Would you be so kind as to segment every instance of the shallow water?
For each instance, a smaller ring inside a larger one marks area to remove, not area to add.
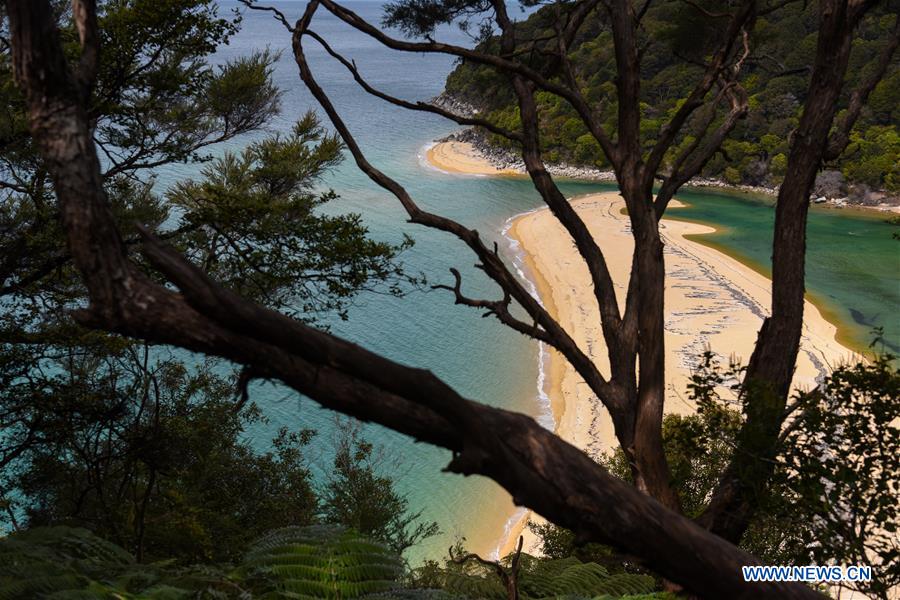
[[[432,370],[466,397],[546,418],[546,408],[538,391],[538,345],[470,309],[454,305],[448,292],[415,289],[402,299],[370,294],[359,299],[346,322],[334,321],[332,330],[400,362]],[[510,216],[539,207],[539,199],[527,180],[449,175],[427,167],[421,158],[428,143],[456,127],[436,117],[394,108],[366,95],[337,63],[328,59],[319,48],[307,50],[315,72],[373,163],[405,185],[420,205],[479,229],[487,240],[496,240],[509,257],[515,255],[502,231]],[[883,239],[891,230],[873,220],[816,212],[810,217],[810,290],[832,302],[839,317],[859,314],[859,320],[883,324],[891,341],[900,339],[897,320],[900,293],[897,250]],[[373,425],[366,430],[384,449],[412,506],[440,524],[445,533],[412,550],[408,556],[414,563],[426,557],[439,558],[457,536],[466,535],[470,548],[490,553],[502,536],[505,519],[513,512],[509,497],[490,481],[441,473],[450,455]],[[414,237],[417,245],[403,256],[407,269],[424,273],[432,283],[450,281],[449,267],[460,268],[468,295],[493,298],[499,292],[473,268],[474,256],[452,236],[406,224],[399,203],[364,177],[349,161],[338,168],[326,182],[342,196],[328,210],[361,212],[374,238],[397,241],[404,232]],[[429,99],[440,92],[453,63],[447,57],[397,54],[385,50],[336,20],[319,15],[313,27],[339,51],[356,60],[363,75],[384,91],[410,99]],[[724,195],[693,192],[682,195],[693,206],[680,214],[725,227],[713,239],[736,254],[764,265],[767,261],[772,211],[765,205]],[[285,129],[314,103],[299,80],[288,46],[290,36],[267,12],[245,12],[242,30],[220,54],[223,59],[268,46],[285,52],[275,70],[276,83],[285,91],[283,114],[274,126]],[[320,477],[326,474],[334,415],[280,387],[259,384],[251,394],[270,418],[269,427],[252,432],[262,447],[279,426],[310,427],[322,431],[310,453],[312,466]],[[611,189],[606,185],[563,181],[561,187],[568,196]],[[352,2],[348,5],[374,23],[380,18],[379,2]],[[194,166],[160,172],[160,185],[197,172]],[[273,2],[291,18],[296,18],[306,5],[301,2]],[[472,43],[461,31],[446,29],[440,37],[459,44]],[[867,327],[855,325],[852,316],[848,320],[855,338],[865,341]],[[236,2],[224,0],[219,4],[226,10],[237,6]]]

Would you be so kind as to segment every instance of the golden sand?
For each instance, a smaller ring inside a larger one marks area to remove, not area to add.
[[[707,347],[718,355],[723,366],[732,358],[746,365],[771,299],[771,281],[748,266],[719,251],[684,237],[714,232],[713,228],[700,224],[664,219],[660,225],[665,244],[666,277],[666,413],[691,414],[695,409],[687,398],[687,385],[692,370]],[[516,217],[508,232],[522,247],[528,277],[534,282],[542,302],[585,352],[594,359],[602,372],[608,373],[608,361],[590,276],[568,233],[546,208]],[[559,353],[550,350],[545,381],[558,435],[595,457],[617,447],[610,416],[574,369]],[[572,203],[600,245],[613,278],[620,305],[624,305],[633,248],[628,219],[623,212],[624,202],[618,194],[610,192],[573,199]],[[806,301],[804,327],[794,380],[794,389],[811,389],[819,378],[839,364],[859,357],[836,341],[837,328],[826,320],[816,306]],[[495,168],[468,143],[443,141],[427,152],[428,162],[447,172],[485,175],[508,175],[517,173]],[[498,548],[500,557],[512,552],[519,535],[525,535],[525,552],[538,553],[536,537],[527,530],[528,521],[542,521],[538,515],[527,513],[510,528],[509,538]]]
[[[426,156],[429,163],[441,170],[448,172],[475,175],[517,175],[517,171],[510,169],[500,169],[494,166],[478,152],[471,143],[451,141],[453,142],[441,142],[436,144],[427,151]]]
[[[681,221],[663,220],[661,228],[665,243],[666,278],[666,333],[667,413],[689,414],[695,409],[687,398],[687,386],[692,368],[707,347],[716,353],[724,366],[732,356],[746,365],[770,302],[770,280],[730,256],[684,237],[715,231],[710,227]],[[508,234],[519,242],[524,252],[526,265],[545,306],[604,372],[608,372],[608,361],[590,276],[569,235],[547,209],[519,216],[512,224]],[[551,350],[546,385],[556,419],[558,435],[595,457],[616,447],[611,418],[588,387],[563,356]],[[627,217],[622,213],[624,202],[617,193],[604,193],[576,199],[571,202],[602,248],[615,283],[620,306],[624,306],[633,245]],[[794,382],[795,390],[815,387],[816,380],[836,365],[853,357],[852,351],[836,342],[836,327],[824,319],[819,310],[807,300],[803,334]],[[524,518],[500,550],[501,556],[512,550],[519,534],[525,534],[527,551],[536,552],[536,539],[527,530]]]

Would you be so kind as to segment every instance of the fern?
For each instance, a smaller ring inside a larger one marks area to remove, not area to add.
[[[133,564],[133,558],[122,549],[95,536],[86,530],[66,527],[37,528],[0,539],[0,600],[10,600],[59,597],[86,598],[110,597],[100,595],[93,579],[109,571],[126,567]]]
[[[397,581],[402,571],[402,564],[399,557],[385,546],[368,540],[353,533],[329,526],[287,527],[270,532],[253,544],[238,572],[247,577],[266,577],[275,585],[265,598],[298,598],[349,599],[390,590],[398,586]]]
[[[607,600],[617,599],[640,600],[661,600],[671,598],[667,595],[656,595],[654,591],[656,586],[653,578],[645,575],[627,574],[610,575],[605,567],[594,563],[583,563],[574,557],[552,560],[541,559],[526,555],[521,555],[518,579],[520,597],[526,600]],[[463,571],[454,569],[443,571],[441,587],[448,593],[464,598],[494,600],[506,600],[507,593],[499,579],[492,570],[481,565],[467,565]]]
[[[214,566],[176,567],[171,561],[138,565],[126,551],[83,530],[65,527],[38,528],[0,539],[0,600],[133,600],[186,600],[190,598],[235,599],[349,600],[365,597],[369,600],[506,600],[506,591],[493,571],[480,565],[444,571],[440,589],[422,590],[402,589],[398,582],[403,569],[400,557],[386,547],[347,531],[325,526],[278,529],[255,541],[239,568],[229,570]],[[522,555],[519,577],[520,596],[525,600],[671,600],[671,595],[654,592],[654,578],[645,575],[625,574],[610,575],[604,567],[570,558],[549,561]]]

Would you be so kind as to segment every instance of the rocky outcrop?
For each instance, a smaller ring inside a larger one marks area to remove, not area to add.
[[[459,116],[466,117],[471,117],[479,114],[480,109],[469,102],[447,92],[444,92],[428,101],[433,105],[441,108]]]

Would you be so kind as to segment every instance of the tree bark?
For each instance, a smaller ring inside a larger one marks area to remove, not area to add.
[[[806,228],[810,192],[829,145],[829,135],[842,92],[855,28],[869,4],[844,0],[821,0],[819,33],[815,60],[800,122],[793,136],[786,174],[777,198],[772,261],[772,294],[771,315],[764,321],[746,373],[743,386],[746,420],[741,430],[733,459],[715,492],[709,506],[698,521],[735,544],[741,539],[765,491],[765,487],[774,467],[774,459],[796,362],[803,325],[805,281]]]

